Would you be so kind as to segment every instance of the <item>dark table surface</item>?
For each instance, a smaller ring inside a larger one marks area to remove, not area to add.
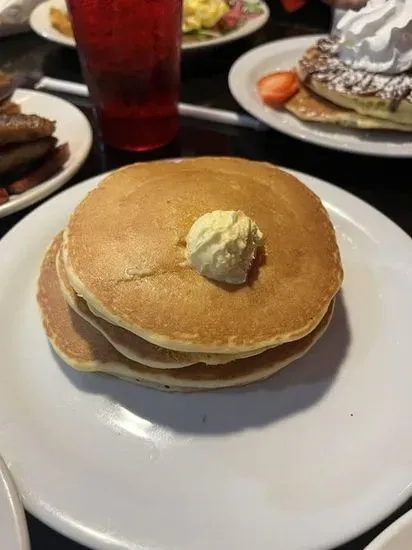
[[[299,170],[324,179],[350,191],[382,211],[412,236],[412,189],[410,181],[411,160],[405,159],[386,159],[355,155],[328,150],[295,140],[275,131],[259,132],[192,120],[183,119],[178,137],[169,147],[153,153],[144,155],[125,153],[105,149],[96,139],[92,150],[84,166],[64,188],[112,168],[138,160],[184,156],[207,155],[234,155],[256,160],[263,160]],[[329,9],[314,0],[296,14],[289,15],[282,12],[277,2],[272,2],[272,17],[265,28],[252,37],[214,51],[184,57],[182,64],[182,100],[198,104],[240,110],[232,98],[227,85],[227,74],[232,63],[240,54],[257,45],[275,39],[304,34],[327,31],[330,23]],[[40,71],[46,75],[77,81],[82,81],[77,57],[74,51],[49,43],[29,32],[21,35],[0,40],[0,68],[12,71]],[[81,546],[54,532],[32,516],[27,514],[32,550],[58,549],[63,550],[81,550]],[[390,518],[359,538],[339,548],[339,550],[361,550],[388,524],[412,506],[411,499]],[[0,238],[4,234],[35,207],[32,207],[0,220]],[[71,97],[71,101],[79,106],[92,121],[92,115],[87,100]]]

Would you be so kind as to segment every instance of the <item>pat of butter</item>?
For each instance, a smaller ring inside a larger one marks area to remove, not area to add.
[[[213,280],[234,284],[242,284],[246,282],[250,268],[255,258],[257,249],[262,239],[262,234],[256,223],[241,211],[227,211],[217,210],[203,215],[196,220],[190,229],[187,238],[186,255],[187,263],[200,274]]]

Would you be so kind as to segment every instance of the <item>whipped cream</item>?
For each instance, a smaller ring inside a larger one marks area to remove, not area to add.
[[[348,11],[338,21],[335,30],[340,36],[338,51],[340,59],[346,64],[355,69],[361,69],[373,73],[399,74],[406,71],[412,67],[412,0],[371,0],[359,11]]]
[[[186,255],[187,263],[201,275],[214,280],[234,284],[241,284],[246,282],[249,270],[255,257],[257,248],[261,242],[262,234],[254,221],[253,221],[241,211],[226,211],[218,210],[203,215],[196,220],[189,231],[187,238]]]

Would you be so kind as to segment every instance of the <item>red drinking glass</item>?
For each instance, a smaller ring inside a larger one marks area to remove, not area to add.
[[[177,107],[179,92],[180,72],[181,18],[181,0],[68,0],[74,33],[84,74],[96,112],[103,140],[111,146],[125,150],[138,151],[150,150],[169,143],[177,133],[178,123]]]

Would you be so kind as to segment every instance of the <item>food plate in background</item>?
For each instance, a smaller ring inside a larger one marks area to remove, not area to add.
[[[234,30],[220,36],[193,42],[183,41],[182,46],[182,51],[195,51],[202,50],[206,48],[215,47],[241,39],[256,32],[265,25],[269,18],[270,12],[268,5],[262,0],[257,0],[262,9],[262,13],[253,18],[248,20],[243,24]],[[33,31],[48,40],[70,47],[75,48],[76,44],[74,39],[66,36],[58,31],[51,25],[49,11],[53,7],[66,12],[67,8],[64,0],[46,0],[35,8],[30,17],[30,25]]]
[[[2,383],[0,387],[0,448],[11,467],[27,508],[49,526],[87,546],[101,550],[135,550],[137,545],[148,550],[225,550],[229,548],[269,550],[328,550],[365,531],[399,506],[412,492],[412,441],[410,434],[412,371],[410,364],[410,329],[412,322],[412,240],[378,211],[342,190],[308,175],[292,172],[322,198],[335,225],[345,272],[343,291],[338,298],[330,328],[309,354],[267,381],[243,388],[198,394],[166,394],[106,376],[77,372],[63,364],[51,350],[41,324],[35,293],[40,261],[51,239],[62,229],[75,206],[103,176],[96,177],[62,192],[25,217],[0,242],[0,332],[2,336]]]
[[[182,51],[196,51],[219,46],[225,44],[242,39],[256,32],[266,24],[270,16],[270,11],[268,5],[262,0],[257,0],[255,3],[262,9],[261,13],[248,20],[232,31],[230,31],[217,37],[192,42],[188,41],[187,36],[183,40],[182,47]]]
[[[9,470],[2,458],[0,456],[0,547],[5,550],[29,550],[30,546],[27,525],[24,510],[14,483]]]
[[[90,124],[84,114],[76,107],[70,103],[53,95],[37,91],[22,89],[17,89],[13,95],[13,101],[21,106],[21,113],[26,114],[35,114],[56,121],[56,129],[54,135],[58,140],[58,145],[68,142],[70,151],[70,157],[61,170],[55,175],[21,194],[11,195],[8,202],[0,205],[0,218],[6,216],[29,206],[47,197],[66,183],[80,168],[89,153],[92,143],[92,130]]]
[[[278,70],[291,70],[309,47],[315,44],[322,35],[311,35],[280,40],[268,43],[253,49],[242,55],[233,65],[229,74],[229,86],[232,94],[239,104],[248,112],[274,129],[301,140],[325,147],[352,153],[388,157],[412,157],[412,133],[385,131],[373,131],[350,129],[343,128],[336,125],[304,122],[298,119],[284,109],[273,109],[264,105],[257,92],[257,82],[260,77]]]
[[[67,7],[64,0],[47,0],[36,6],[36,8],[31,13],[29,22],[33,31],[47,40],[57,43],[63,46],[67,46],[72,48],[76,48],[76,44],[74,38],[65,35],[54,28],[51,23],[49,14],[50,8],[55,8],[67,12]]]

